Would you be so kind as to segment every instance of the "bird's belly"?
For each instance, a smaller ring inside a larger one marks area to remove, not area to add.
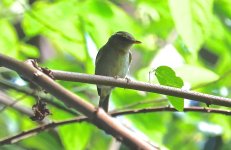
[[[129,65],[129,58],[127,57],[123,57],[118,59],[119,61],[114,62],[114,64],[111,68],[112,70],[111,73],[112,71],[112,76],[118,76],[124,78],[126,75],[128,71]]]
[[[114,55],[114,57],[113,58],[109,57],[103,57],[106,58],[110,58],[110,59],[99,62],[100,64],[101,62],[101,67],[100,69],[96,69],[96,74],[101,75],[115,77],[117,76],[123,78],[125,77],[128,71],[129,65],[129,54],[124,54],[126,55]]]

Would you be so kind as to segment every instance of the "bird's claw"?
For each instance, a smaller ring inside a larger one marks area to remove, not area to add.
[[[127,82],[128,84],[131,80],[131,79],[127,77],[125,77],[125,79]]]

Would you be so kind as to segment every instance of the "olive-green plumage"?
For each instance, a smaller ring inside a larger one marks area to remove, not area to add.
[[[96,65],[95,72],[96,75],[100,75],[107,76],[124,78],[128,72],[129,66],[131,62],[131,56],[130,49],[133,44],[142,43],[139,41],[135,40],[133,36],[132,35],[128,33],[123,31],[118,31],[120,32],[117,32],[109,38],[108,42],[100,49],[97,55],[95,65]],[[99,107],[102,107],[107,113],[108,109],[109,97],[112,89],[114,88],[110,86],[107,86],[97,85],[98,95],[100,96]]]

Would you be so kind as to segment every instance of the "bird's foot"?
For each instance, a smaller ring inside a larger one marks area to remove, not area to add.
[[[128,84],[131,80],[131,79],[127,77],[125,77],[125,79],[127,82]]]

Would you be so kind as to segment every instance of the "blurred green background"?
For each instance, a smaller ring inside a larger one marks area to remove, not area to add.
[[[10,56],[23,61],[30,58],[37,59],[40,65],[52,69],[94,74],[94,62],[98,49],[106,43],[109,36],[118,31],[127,31],[143,43],[132,48],[132,53],[133,58],[128,77],[133,79],[146,82],[157,83],[157,79],[151,71],[161,65],[171,66],[184,81],[184,88],[215,95],[231,98],[231,0],[226,0],[0,0],[0,53]],[[231,146],[231,120],[230,116],[218,114],[188,112],[188,113],[157,112],[152,113],[129,115],[116,118],[137,132],[141,138],[147,139],[167,149],[188,150],[228,150]],[[77,123],[58,127],[54,130],[44,132],[11,145],[0,146],[0,150],[86,150],[128,149],[123,145],[119,145],[113,138],[89,123]],[[33,86],[24,81],[15,73],[5,68],[0,68],[0,139],[39,126],[36,122],[31,121],[27,115],[10,106],[6,107],[1,99],[5,96],[12,100],[18,100],[17,103],[30,110],[32,106],[36,101],[36,97],[31,96],[3,85],[2,81],[7,81],[18,87],[34,90]],[[110,102],[110,110],[127,108],[134,109],[152,107],[167,106],[168,102],[164,95],[143,92],[126,89],[116,88],[113,92]],[[95,85],[80,83],[58,81],[63,86],[97,106],[98,98]],[[49,110],[53,113],[48,118],[50,122],[74,117],[75,116],[48,103]],[[205,104],[186,100],[184,106],[207,106]],[[220,107],[211,105],[210,107],[230,110],[230,108]],[[48,98],[62,105],[59,101],[52,97]],[[139,102],[142,104],[131,106]]]

